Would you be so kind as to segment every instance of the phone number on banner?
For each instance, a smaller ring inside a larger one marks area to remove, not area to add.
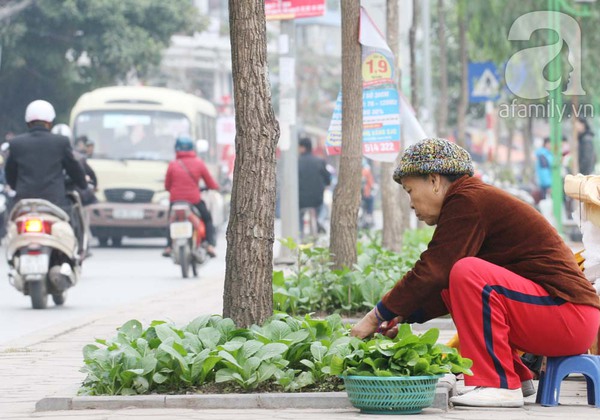
[[[374,143],[363,143],[363,153],[366,154],[384,153],[399,152],[400,150],[400,142],[378,142]]]

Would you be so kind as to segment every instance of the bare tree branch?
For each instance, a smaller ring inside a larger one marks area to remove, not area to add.
[[[1,22],[19,13],[26,8],[33,4],[36,0],[23,0],[14,2],[9,0],[0,0],[0,22]]]

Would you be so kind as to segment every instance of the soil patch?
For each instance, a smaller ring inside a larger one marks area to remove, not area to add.
[[[207,394],[241,394],[268,393],[282,393],[295,392],[299,393],[314,392],[337,392],[345,390],[344,384],[342,379],[337,377],[328,377],[318,384],[309,385],[297,390],[285,390],[276,383],[267,383],[261,384],[255,388],[247,390],[236,384],[227,382],[223,383],[207,383],[197,387],[190,387],[185,389],[167,390],[156,390],[155,394],[180,395]]]

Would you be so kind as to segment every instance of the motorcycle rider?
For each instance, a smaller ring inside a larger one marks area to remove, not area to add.
[[[45,100],[35,100],[26,107],[25,118],[29,132],[14,137],[9,143],[9,152],[5,167],[6,179],[11,188],[16,191],[15,201],[28,198],[35,198],[44,199],[58,206],[67,212],[80,246],[80,252],[83,252],[83,222],[82,215],[78,212],[73,210],[72,204],[68,198],[65,183],[65,171],[72,183],[79,188],[86,189],[87,185],[86,177],[82,167],[74,156],[69,139],[65,136],[51,133],[51,129],[56,115],[53,106]]]
[[[95,195],[95,191],[97,190],[98,182],[96,173],[89,165],[87,162],[87,136],[79,136],[73,143],[73,153],[77,161],[82,165],[89,188],[83,190],[78,188],[77,191],[84,207],[88,205],[96,203],[98,201]],[[72,138],[72,132],[70,128],[67,124],[57,124],[52,127],[51,132],[54,134],[65,136],[71,140]]]
[[[176,139],[175,147],[176,155],[176,159],[170,162],[167,171],[165,179],[165,188],[170,194],[170,200],[171,206],[174,202],[181,201],[188,202],[197,208],[206,227],[206,240],[208,244],[206,248],[207,253],[212,257],[216,256],[215,248],[216,243],[215,230],[212,220],[212,217],[205,203],[201,198],[201,193],[199,187],[199,182],[201,178],[208,189],[219,190],[219,185],[213,178],[202,159],[197,156],[194,147],[194,143],[190,137],[181,136]],[[167,236],[167,246],[163,252],[163,256],[170,256],[171,252],[171,239],[169,233]]]
[[[87,179],[89,188],[88,189],[79,191],[83,206],[87,206],[98,202],[97,198],[95,194],[98,188],[98,179],[96,174],[92,167],[87,162],[88,157],[87,152],[87,148],[88,144],[86,136],[81,136],[74,140],[74,156],[79,161],[83,168]]]

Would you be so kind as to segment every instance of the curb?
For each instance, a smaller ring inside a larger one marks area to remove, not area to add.
[[[37,402],[35,408],[36,412],[98,409],[103,410],[114,410],[128,408],[183,409],[348,409],[353,407],[345,392],[312,392],[308,393],[219,394],[170,395],[112,396],[56,396],[43,398]],[[449,398],[456,393],[456,378],[452,375],[445,375],[438,382],[433,403],[431,407],[447,411],[449,407]]]

